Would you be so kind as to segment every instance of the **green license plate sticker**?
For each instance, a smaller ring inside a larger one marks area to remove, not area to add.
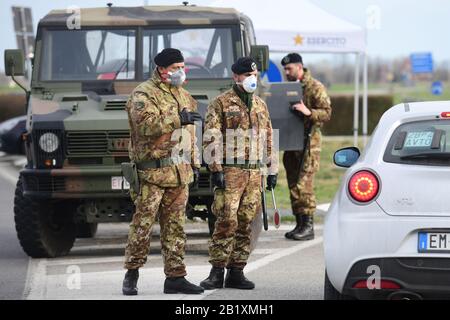
[[[411,132],[407,134],[407,135],[405,143],[404,148],[408,148],[427,147],[431,147],[433,142],[434,132]]]

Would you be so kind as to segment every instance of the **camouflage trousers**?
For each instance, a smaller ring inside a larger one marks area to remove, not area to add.
[[[257,215],[261,210],[261,175],[260,170],[246,170],[238,168],[226,167],[224,169],[226,189],[216,189],[212,210],[217,219],[215,226],[215,231],[210,242],[209,250],[210,262],[214,267],[244,269],[247,263],[250,254],[251,234],[251,224]]]
[[[316,150],[312,149],[311,151],[306,151],[307,153],[304,163],[304,167],[302,171],[300,167],[304,153],[299,151],[285,151],[283,158],[283,163],[286,170],[288,185],[290,192],[290,197],[293,215],[303,214],[310,215],[314,215],[316,211],[316,197],[314,191],[314,180],[316,172],[319,170],[320,156],[320,150]]]
[[[164,263],[164,272],[167,277],[181,277],[186,275],[186,268],[184,262],[186,236],[184,231],[185,217],[185,212],[188,199],[188,186],[186,185],[174,188],[162,188],[144,181],[141,185],[141,193],[135,200],[136,211],[131,222],[128,241],[125,254],[125,263],[124,267],[127,269],[137,269],[143,267],[147,261],[147,257],[149,253],[152,230],[155,221],[159,212],[159,221],[161,229],[160,238]]]

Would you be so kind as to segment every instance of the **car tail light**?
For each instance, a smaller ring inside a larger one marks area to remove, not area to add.
[[[450,112],[445,112],[441,113],[441,118],[448,119],[450,119]]]
[[[376,289],[393,290],[398,290],[402,288],[399,284],[393,281],[385,280],[381,280],[380,283],[380,287]],[[356,289],[368,289],[368,285],[367,280],[361,280],[363,281],[359,281],[353,285],[353,288]]]
[[[372,201],[378,194],[379,190],[379,182],[377,177],[372,172],[368,171],[360,171],[353,175],[353,176],[350,180],[348,188],[349,188],[349,192],[352,198],[357,201],[363,203],[368,203]]]

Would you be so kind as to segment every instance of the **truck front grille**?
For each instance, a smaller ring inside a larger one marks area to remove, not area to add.
[[[38,192],[65,192],[65,177],[39,176],[24,176],[25,190],[29,191]]]
[[[128,153],[128,149],[129,131],[81,131],[79,132],[69,132],[66,134],[67,148],[66,148],[68,156],[85,155],[97,155],[104,156],[110,155],[113,153]]]

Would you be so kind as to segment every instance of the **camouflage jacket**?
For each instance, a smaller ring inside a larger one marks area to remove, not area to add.
[[[204,150],[205,159],[209,166],[209,169],[213,172],[219,172],[223,170],[222,164],[224,159],[236,159],[252,161],[253,162],[260,161],[268,165],[272,170],[276,171],[276,167],[275,154],[272,154],[272,149],[273,137],[272,126],[268,109],[264,101],[256,95],[253,95],[253,103],[251,111],[234,91],[230,89],[212,101],[208,107],[205,123]],[[227,130],[233,132],[238,137],[232,140],[238,141],[236,145],[232,144],[230,149],[227,153],[227,147],[226,138]],[[206,160],[208,153],[212,150],[218,150],[221,155],[220,157],[214,154],[213,161]],[[222,134],[222,140],[211,139],[210,135],[211,133],[214,137],[216,133]],[[245,141],[244,147],[237,146],[241,141]],[[264,147],[266,147],[266,151],[264,153]]]
[[[312,115],[308,117],[304,117],[305,123],[305,130],[311,127],[310,146],[308,150],[309,153],[317,154],[321,152],[321,129],[324,123],[329,121],[331,118],[332,111],[330,99],[323,84],[312,77],[310,71],[305,68],[305,72],[302,80],[301,81],[303,89],[303,101],[306,106],[312,113]]]
[[[182,109],[186,108],[191,111],[197,111],[197,103],[187,91],[182,88],[173,87],[164,83],[156,70],[151,79],[141,84],[132,92],[126,108],[128,114],[130,129],[130,138],[129,151],[130,159],[138,163],[144,161],[168,158],[172,157],[174,149],[178,145],[191,155],[191,161],[158,169],[150,169],[139,172],[140,176],[150,183],[163,187],[174,187],[191,183],[193,180],[192,167],[200,167],[198,156],[198,149],[195,144],[195,126],[186,126],[182,128],[179,113]]]

